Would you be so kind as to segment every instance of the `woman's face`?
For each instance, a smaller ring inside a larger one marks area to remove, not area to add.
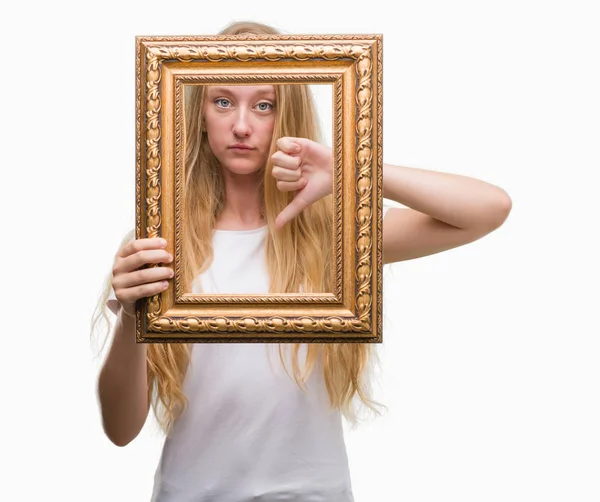
[[[243,85],[225,86],[207,86],[204,104],[204,121],[209,144],[212,151],[222,166],[235,174],[250,174],[256,172],[265,165],[268,159],[275,119],[275,90],[272,85],[252,86]]]

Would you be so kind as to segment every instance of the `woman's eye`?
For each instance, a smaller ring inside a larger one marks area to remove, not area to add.
[[[229,100],[228,100],[224,98],[219,98],[215,100],[215,104],[218,106],[225,108],[229,104]]]
[[[267,102],[260,102],[262,103],[258,103],[257,107],[262,111],[267,111],[273,108],[273,106],[271,103]]]

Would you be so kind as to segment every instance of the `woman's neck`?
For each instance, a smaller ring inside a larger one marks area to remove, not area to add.
[[[262,203],[260,189],[260,181],[255,177],[249,176],[228,176],[225,182],[225,203],[223,209],[217,218],[215,225],[215,229],[226,230],[248,230],[263,227],[266,223],[261,214],[261,209]]]

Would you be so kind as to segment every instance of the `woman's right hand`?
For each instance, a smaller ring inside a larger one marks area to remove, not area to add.
[[[115,258],[112,274],[112,286],[116,297],[125,313],[131,316],[135,316],[135,302],[141,298],[153,296],[167,289],[169,279],[173,278],[173,270],[169,267],[155,267],[139,269],[147,264],[168,263],[172,262],[173,258],[166,250],[166,241],[161,238],[148,238],[144,239],[135,239],[125,244],[118,252]]]

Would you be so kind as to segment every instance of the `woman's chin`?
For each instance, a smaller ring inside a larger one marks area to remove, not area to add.
[[[261,166],[256,165],[256,163],[249,163],[235,162],[237,163],[222,164],[223,167],[229,174],[238,176],[258,174]]]
[[[223,168],[231,175],[236,176],[248,176],[254,174],[258,174],[260,170],[260,166],[254,165],[249,165],[243,166],[237,165],[233,166],[229,165],[225,165]]]

